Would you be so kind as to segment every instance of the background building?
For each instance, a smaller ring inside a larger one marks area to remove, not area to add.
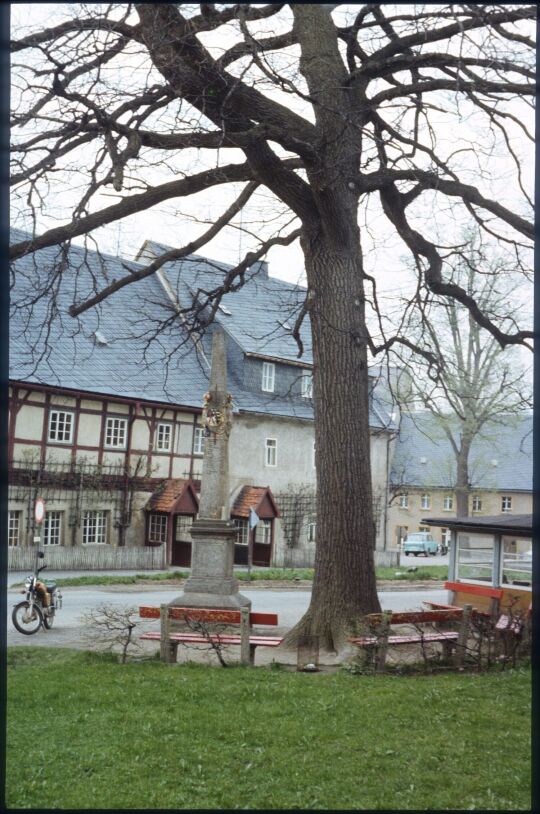
[[[456,517],[456,504],[453,486],[456,478],[456,462],[449,441],[439,426],[435,417],[430,412],[402,413],[398,437],[394,440],[390,476],[390,503],[388,513],[389,546],[396,547],[408,532],[431,529],[421,523],[422,519],[433,517]],[[470,478],[469,515],[474,516],[505,514],[528,514],[532,512],[532,414],[503,417],[496,423],[488,423],[473,442],[470,457]],[[441,527],[431,531],[441,541],[450,539],[448,529]]]
[[[191,520],[196,514],[204,441],[200,418],[203,396],[208,386],[212,324],[202,336],[187,331],[181,312],[196,302],[204,306],[203,293],[222,281],[230,266],[194,256],[164,266],[159,272],[125,287],[76,319],[68,316],[72,301],[82,301],[125,274],[126,267],[136,272],[160,248],[146,241],[136,263],[77,247],[44,249],[14,262],[10,345],[9,494],[9,567],[27,568],[32,555],[34,501],[39,494],[47,504],[42,536],[52,567],[162,567],[186,560]],[[230,442],[230,513],[239,526],[236,561],[246,561],[245,510],[250,507],[261,510],[254,550],[260,564],[312,565],[316,543],[313,411],[311,397],[311,349],[308,323],[301,328],[305,354],[300,361],[291,328],[306,291],[268,275],[267,265],[261,262],[247,271],[245,287],[222,298],[215,321],[227,334],[228,382],[234,401],[234,419]],[[386,512],[390,440],[397,426],[378,372],[374,372],[370,415],[374,495],[377,529],[377,560],[386,563]],[[49,280],[47,297],[34,298],[36,277]],[[20,232],[12,236],[18,241],[29,237]]]

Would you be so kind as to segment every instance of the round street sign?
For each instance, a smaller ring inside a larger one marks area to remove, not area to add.
[[[35,503],[35,509],[34,511],[35,521],[37,524],[41,524],[44,518],[45,512],[45,504],[42,498],[38,498]]]

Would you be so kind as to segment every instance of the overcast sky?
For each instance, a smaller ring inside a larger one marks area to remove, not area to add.
[[[200,234],[207,227],[195,222],[194,216],[210,223],[224,211],[240,189],[241,185],[227,191],[222,187],[182,200],[169,202],[155,209],[135,215],[94,232],[104,251],[133,258],[144,240],[149,239],[168,245],[181,246]],[[379,290],[391,298],[411,292],[415,286],[414,276],[404,270],[403,259],[410,254],[381,213],[377,201],[370,201],[368,218],[361,207],[359,216],[367,272],[376,273]],[[239,262],[245,251],[256,246],[256,240],[249,232],[258,237],[260,221],[270,223],[276,212],[276,200],[262,187],[257,193],[253,203],[235,223],[247,231],[237,228],[226,229],[198,253],[232,264]],[[23,29],[55,25],[67,11],[78,4],[12,4],[12,37],[20,36]],[[302,251],[298,241],[290,247],[273,247],[267,255],[270,274],[293,283],[305,281]],[[422,212],[416,213],[447,238],[459,242],[460,224],[439,207],[440,200],[433,195],[421,195]],[[494,176],[491,190],[495,197],[511,207],[513,202],[504,199],[512,192],[507,180],[512,168],[494,154],[489,162]],[[479,139],[473,120],[469,125],[465,115],[459,133],[465,147],[466,140],[473,144]],[[440,127],[449,150],[456,138],[456,131],[441,114]],[[527,146],[525,180],[532,195],[534,150]],[[56,209],[52,218],[43,217],[37,227],[43,231],[62,222],[61,211]],[[470,155],[464,158],[463,181],[473,177],[476,169],[470,162]],[[333,13],[339,23],[359,7],[346,6]],[[13,208],[13,224],[25,227],[25,214]],[[107,205],[118,200],[118,195],[111,190],[102,199]],[[524,104],[522,115],[529,117],[533,129],[532,113]],[[242,154],[237,150],[238,157],[230,159],[227,151],[227,160],[242,160]],[[520,296],[521,305],[532,298]],[[65,211],[64,222],[69,220],[69,212]],[[388,300],[386,310],[393,308]]]

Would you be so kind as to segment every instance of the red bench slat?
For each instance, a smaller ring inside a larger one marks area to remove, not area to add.
[[[388,645],[415,644],[426,642],[455,641],[458,637],[458,632],[449,632],[428,633],[421,635],[393,635],[388,637]],[[366,636],[362,637],[356,637],[349,639],[353,644],[364,645],[375,644],[380,640],[375,636]]]
[[[228,645],[241,645],[241,636],[229,635],[211,634],[207,636],[195,633],[171,633],[169,639],[174,642],[197,643],[206,644],[210,642],[220,643],[225,646]],[[283,641],[282,637],[249,636],[249,642],[251,646],[278,646]],[[140,635],[140,639],[159,641],[161,638],[160,632],[148,632]]]
[[[390,625],[409,624],[422,624],[435,623],[449,621],[457,621],[461,620],[463,613],[463,608],[450,608],[427,611],[397,612],[391,614]],[[383,614],[370,614],[367,618],[370,624],[382,623],[384,617]]]
[[[215,609],[204,609],[172,607],[169,610],[169,618],[179,620],[181,620],[187,617],[191,620],[212,623],[240,624],[241,620],[241,616],[240,611],[236,611]],[[251,625],[261,625],[278,626],[278,615],[274,613],[251,612],[249,616]],[[139,608],[139,614],[141,618],[149,618],[160,619],[160,607],[151,607],[143,606]]]

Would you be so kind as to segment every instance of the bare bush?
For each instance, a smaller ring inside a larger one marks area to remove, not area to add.
[[[107,603],[103,603],[80,617],[84,626],[83,639],[98,649],[105,649],[111,652],[119,652],[119,659],[121,663],[125,663],[131,653],[141,650],[141,645],[133,637],[133,632],[137,624],[132,618],[139,613],[137,607],[120,607]]]

